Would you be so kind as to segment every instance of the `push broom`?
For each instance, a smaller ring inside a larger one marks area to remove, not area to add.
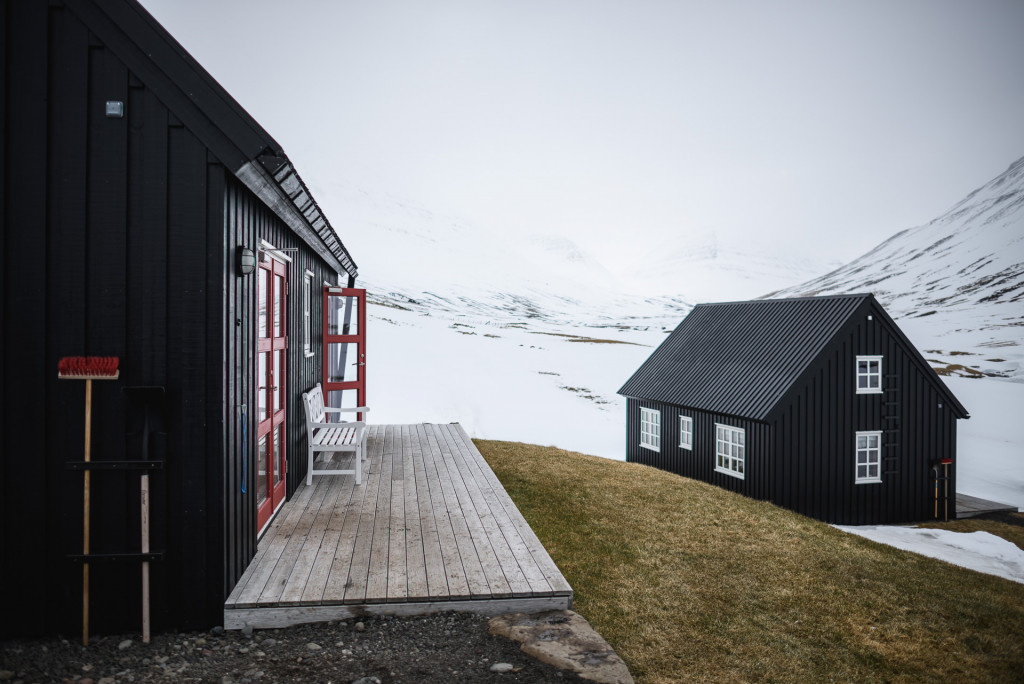
[[[91,447],[92,380],[114,380],[119,377],[118,364],[120,360],[116,357],[65,357],[58,362],[58,378],[68,380],[85,380],[84,461],[89,463]],[[87,468],[84,472],[83,534],[83,553],[85,557],[83,564],[83,629],[82,644],[88,646],[89,618],[89,566],[88,557],[90,548],[90,472]]]

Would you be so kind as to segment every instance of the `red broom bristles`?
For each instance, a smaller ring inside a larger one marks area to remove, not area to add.
[[[90,356],[88,357],[66,357],[61,359],[58,364],[58,378],[108,378],[117,377],[119,361],[118,357],[100,357]]]

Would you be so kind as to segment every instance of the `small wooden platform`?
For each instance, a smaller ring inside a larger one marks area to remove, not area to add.
[[[1018,512],[1018,508],[1011,505],[987,500],[960,493],[956,493],[956,517],[960,519],[973,517],[985,514],[1001,512]]]
[[[353,476],[318,477],[313,486],[302,486],[284,506],[258,546],[258,552],[225,604],[225,629],[277,627],[373,614],[414,615],[454,610],[494,614],[566,609],[572,606],[572,590],[471,440],[459,424],[370,425],[363,484],[355,487]]]

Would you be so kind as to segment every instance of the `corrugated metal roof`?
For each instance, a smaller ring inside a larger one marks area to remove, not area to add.
[[[696,305],[670,336],[656,349],[619,391],[624,396],[654,400],[696,409],[763,420],[860,305],[873,296],[869,294],[704,304]]]

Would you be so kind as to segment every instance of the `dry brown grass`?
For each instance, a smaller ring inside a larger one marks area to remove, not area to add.
[[[641,466],[610,461],[555,449],[507,442],[477,441],[477,445],[573,587],[576,607],[625,659],[638,682],[725,681],[1021,681],[1024,663],[1024,585],[985,575],[878,544],[762,502],[741,497],[712,486]]]
[[[587,337],[564,333],[560,333],[536,331],[531,331],[532,334],[552,336],[566,338],[567,342],[600,344],[618,344],[638,346],[648,346],[642,344],[628,341]]]

